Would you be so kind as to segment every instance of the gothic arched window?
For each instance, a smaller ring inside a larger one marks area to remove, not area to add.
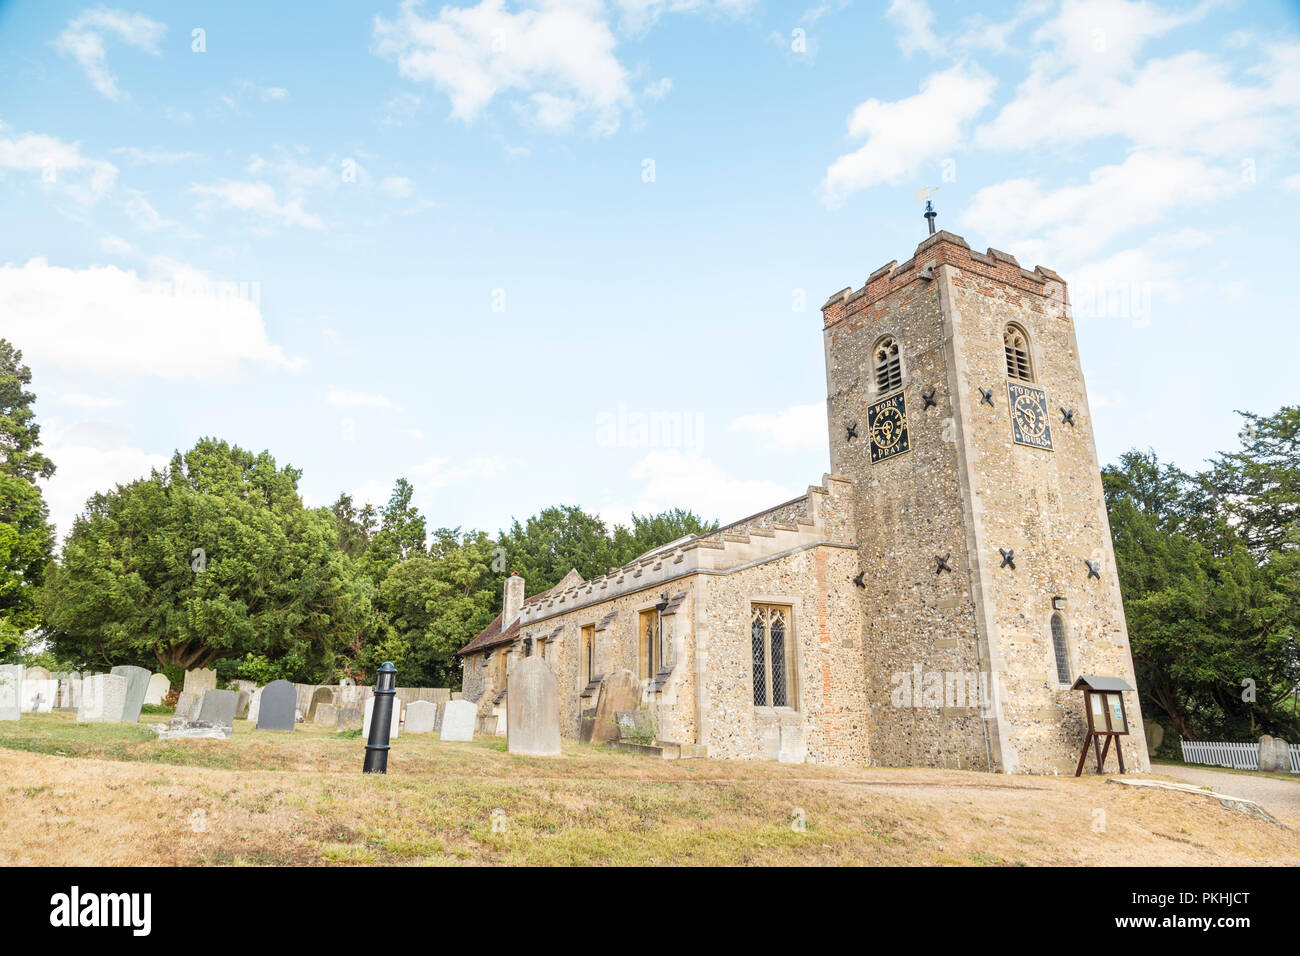
[[[883,393],[891,391],[901,386],[902,381],[901,351],[897,339],[891,336],[886,336],[878,341],[873,350],[873,364],[875,384],[878,392]]]
[[[1070,684],[1070,671],[1064,623],[1060,614],[1053,614],[1051,621],[1051,630],[1058,682],[1064,684]]]
[[[1004,331],[1004,345],[1008,378],[1030,382],[1034,381],[1027,334],[1019,325],[1009,324]]]

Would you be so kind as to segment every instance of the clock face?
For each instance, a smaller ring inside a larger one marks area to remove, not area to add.
[[[1042,389],[1018,383],[1008,383],[1009,399],[1012,420],[1013,438],[1016,443],[1048,450],[1053,448],[1046,395]]]
[[[906,415],[904,394],[899,394],[876,403],[868,407],[868,432],[871,454],[872,464],[907,451],[910,447]]]

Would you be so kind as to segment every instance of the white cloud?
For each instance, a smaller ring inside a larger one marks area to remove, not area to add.
[[[332,406],[341,407],[363,407],[399,410],[399,406],[387,397],[380,394],[364,393],[338,389],[330,389],[327,395],[327,403]]]
[[[997,81],[977,67],[959,64],[945,71],[932,74],[923,81],[919,94],[893,102],[885,102],[872,98],[856,107],[847,126],[850,137],[868,139],[860,149],[835,160],[828,169],[822,187],[825,200],[833,205],[851,193],[882,183],[897,183],[917,170],[924,162],[935,159],[961,142],[964,126],[990,102]]]
[[[191,266],[156,259],[156,279],[149,280],[115,266],[76,269],[52,266],[43,258],[33,258],[21,267],[9,263],[0,268],[0,314],[5,316],[6,334],[20,344],[33,365],[42,363],[108,378],[121,375],[154,376],[173,380],[230,378],[246,364],[289,369],[300,365],[269,340],[256,296],[240,295],[252,289],[215,281]]]
[[[379,190],[385,194],[395,198],[409,198],[413,192],[413,183],[409,178],[398,176],[387,176],[379,182]]]
[[[893,0],[886,14],[887,18],[895,24],[899,30],[898,43],[904,55],[910,57],[914,52],[921,51],[934,55],[942,53],[942,47],[933,30],[934,15],[925,0]]]
[[[1017,178],[978,190],[959,218],[982,235],[997,238],[1022,257],[1032,250],[1040,263],[1089,253],[1132,228],[1158,221],[1178,206],[1206,201],[1231,194],[1243,186],[1238,170],[1212,166],[1200,159],[1162,151],[1144,151],[1131,154],[1120,164],[1100,167],[1092,172],[1087,183],[1045,190],[1037,180]]]
[[[1286,177],[1283,181],[1283,187],[1289,191],[1300,191],[1300,172]]]
[[[731,424],[731,429],[754,434],[768,443],[783,448],[818,449],[828,449],[826,408],[823,402],[805,405],[798,405],[774,414],[747,414],[734,419]]]
[[[59,396],[59,401],[66,405],[89,409],[104,409],[118,407],[124,403],[119,399],[78,393],[64,393]]]
[[[418,3],[405,0],[396,19],[374,18],[374,52],[396,61],[401,75],[417,82],[429,82],[449,96],[453,116],[466,122],[474,120],[495,97],[509,95],[527,97],[540,125],[555,127],[563,108],[571,117],[581,114],[590,118],[595,132],[613,132],[623,111],[631,102],[627,72],[614,54],[616,41],[605,20],[604,8],[594,3],[547,4],[510,13],[501,0],[484,0],[476,6],[462,8],[443,6],[435,17],[422,17]]]
[[[158,55],[160,42],[167,32],[166,25],[139,13],[133,14],[120,10],[102,7],[92,10],[85,10],[68,23],[55,42],[56,49],[63,55],[71,57],[80,65],[96,90],[113,102],[129,98],[128,94],[119,87],[116,75],[108,68],[105,36],[113,35],[122,42],[150,54]]]
[[[794,496],[791,490],[774,482],[731,478],[713,461],[696,453],[688,454],[678,449],[651,451],[629,470],[629,479],[643,484],[634,501],[626,504],[609,503],[599,509],[606,522],[630,523],[632,513],[643,514],[656,513],[671,507],[689,508],[707,519],[717,518],[726,523],[788,500]]]
[[[124,257],[132,254],[134,250],[130,243],[118,236],[111,234],[107,234],[100,238],[100,248],[104,251],[111,254]]]
[[[656,81],[645,86],[642,92],[643,99],[650,101],[661,101],[666,97],[673,87],[673,80],[669,77],[664,77]]]
[[[88,205],[101,198],[112,189],[116,181],[118,169],[109,162],[88,157],[81,152],[79,144],[64,142],[54,137],[42,134],[26,133],[12,138],[0,138],[0,168],[36,174],[34,180],[46,187],[66,195],[81,205]]]
[[[323,222],[319,217],[304,210],[300,201],[295,198],[280,202],[273,187],[263,182],[245,182],[225,180],[217,183],[193,185],[190,191],[200,197],[199,209],[209,209],[214,206],[251,213],[260,218],[287,226],[296,226],[314,229],[323,229]]]
[[[103,423],[81,423],[65,428],[56,420],[48,420],[42,427],[43,450],[57,465],[54,477],[43,481],[43,493],[60,540],[69,533],[76,515],[83,511],[88,497],[149,475],[152,469],[164,469],[170,461],[170,455],[148,453],[122,440],[124,430],[119,427],[105,427]]]
[[[124,205],[125,210],[137,227],[146,232],[157,231],[164,228],[178,227],[179,223],[165,218],[151,205],[145,195],[137,190],[130,190],[130,197]]]
[[[619,25],[624,32],[639,36],[646,32],[666,13],[699,14],[737,18],[744,15],[757,6],[757,0],[615,0],[613,4],[620,16]]]
[[[199,158],[200,154],[186,151],[147,150],[131,146],[113,148],[112,153],[126,156],[132,163],[140,165],[169,165],[188,160]]]
[[[444,457],[433,456],[422,462],[412,466],[408,469],[412,482],[423,492],[434,491],[475,479],[487,479],[497,477],[505,471],[505,463],[499,457],[477,457],[456,465]]]

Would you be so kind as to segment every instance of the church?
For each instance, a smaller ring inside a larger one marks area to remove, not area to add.
[[[1050,268],[1024,269],[1012,255],[991,248],[982,254],[929,219],[932,231],[906,262],[892,261],[871,273],[862,288],[837,291],[822,307],[831,469],[803,495],[708,533],[673,541],[591,581],[572,572],[548,591],[527,596],[523,578],[506,578],[502,614],[461,649],[464,697],[477,703],[480,731],[504,733],[507,675],[516,660],[542,656],[559,679],[562,733],[577,740],[592,718],[604,675],[630,670],[656,746],[664,756],[883,766],[917,766],[1040,774],[1072,773],[1087,730],[1081,695],[1070,688],[1081,675],[1109,674],[1136,685],[1091,421],[1066,285]],[[1137,693],[1124,693],[1131,733],[1120,740],[1126,767],[1149,770]]]

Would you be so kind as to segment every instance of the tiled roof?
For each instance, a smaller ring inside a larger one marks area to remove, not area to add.
[[[475,653],[513,642],[519,635],[519,621],[517,617],[503,633],[501,629],[502,621],[499,613],[488,626],[457,652],[461,656]],[[525,599],[524,604],[529,605],[544,598],[552,592],[561,588],[569,579],[567,575],[564,581],[552,588]]]

